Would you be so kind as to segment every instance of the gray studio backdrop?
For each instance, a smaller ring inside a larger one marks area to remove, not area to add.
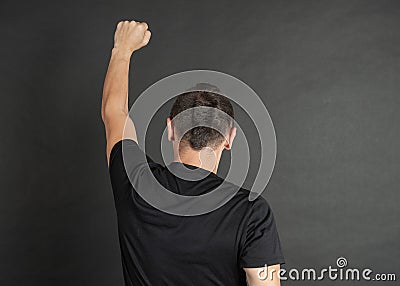
[[[337,257],[345,257],[352,268],[369,268],[378,273],[400,273],[399,179],[400,109],[400,2],[396,1],[165,1],[82,1],[3,1],[0,10],[1,59],[0,76],[1,95],[0,114],[1,123],[0,164],[1,195],[0,208],[0,285],[122,285],[116,217],[105,157],[105,137],[100,115],[102,85],[110,54],[115,26],[120,19],[146,20],[152,32],[150,45],[135,54],[132,63],[130,90],[130,103],[151,84],[164,77],[184,70],[209,69],[233,75],[251,86],[260,96],[270,112],[277,134],[277,159],[275,169],[264,195],[274,209],[288,269],[336,267]],[[397,285],[393,282],[323,281],[287,281],[282,285]],[[169,106],[165,105],[157,114],[151,128],[154,139],[164,125]],[[238,115],[257,151],[258,142],[244,113],[239,110]],[[150,156],[160,160],[159,145],[148,144]],[[251,186],[251,179],[257,169],[257,158],[253,158],[251,171],[245,186]]]

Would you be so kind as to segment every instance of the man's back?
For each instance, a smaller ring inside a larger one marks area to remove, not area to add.
[[[195,216],[179,216],[168,214],[151,206],[133,189],[125,170],[122,151],[122,140],[113,145],[110,156],[110,173],[118,219],[118,228],[124,276],[126,285],[246,285],[246,276],[243,268],[278,264],[284,262],[272,212],[264,198],[260,197],[253,201],[248,200],[249,191],[241,189],[234,197],[221,207],[206,214]],[[187,196],[197,196],[211,191],[222,183],[223,179],[212,173],[198,181],[187,181],[177,177],[165,167],[149,160],[149,167],[159,183],[172,192]],[[137,154],[140,159],[141,150],[134,140],[124,140],[124,147],[129,149],[129,154]],[[198,167],[178,162],[174,162],[169,165],[170,169],[186,167],[194,170]]]
[[[279,286],[280,282],[276,275],[270,275],[268,280],[260,279],[260,272],[271,273],[278,271],[283,260],[280,244],[272,212],[264,199],[260,197],[252,201],[248,200],[249,192],[221,179],[216,175],[223,150],[231,150],[236,133],[233,106],[228,97],[221,94],[218,88],[208,83],[199,84],[177,95],[166,122],[168,139],[172,144],[174,162],[167,168],[152,162],[147,167],[146,155],[139,149],[135,126],[128,111],[128,79],[131,57],[134,52],[148,44],[151,36],[146,22],[120,21],[114,34],[114,43],[104,83],[101,114],[106,133],[107,144],[106,151],[118,220],[119,235],[125,285],[243,285],[247,283],[252,286]],[[207,212],[208,208],[198,213],[204,203],[226,203],[213,211]],[[183,180],[173,169],[185,169],[187,181]],[[168,207],[162,212],[159,202]]]

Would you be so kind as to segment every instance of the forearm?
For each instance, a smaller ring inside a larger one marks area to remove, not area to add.
[[[107,115],[107,113],[111,111],[112,113],[120,111],[124,113],[124,114],[128,114],[128,86],[129,74],[130,60],[131,54],[117,49],[118,48],[113,48],[112,50],[108,68],[103,88],[102,107],[101,113],[104,120]]]

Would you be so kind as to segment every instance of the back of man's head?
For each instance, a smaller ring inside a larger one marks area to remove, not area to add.
[[[177,115],[186,110],[191,109],[183,113],[174,121],[175,131],[178,135],[182,137],[181,142],[181,146],[189,146],[195,150],[200,150],[205,147],[215,148],[222,144],[233,125],[234,112],[232,104],[228,98],[220,94],[220,90],[215,86],[205,83],[199,83],[194,87],[183,93],[177,96],[170,113],[170,120],[174,119]],[[196,126],[188,131],[182,136],[182,126],[188,125],[189,122],[191,126]],[[216,130],[224,131],[223,134]],[[215,128],[208,127],[213,125]],[[211,107],[209,108],[200,108],[202,107]],[[182,121],[186,121],[184,125]]]

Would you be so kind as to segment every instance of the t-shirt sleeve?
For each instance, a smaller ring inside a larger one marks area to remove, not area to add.
[[[281,247],[281,245],[274,217],[272,210],[266,200],[261,196],[253,201],[246,227],[244,231],[244,240],[241,247],[240,264],[241,268],[250,268],[263,267],[266,265],[283,264],[285,263]]]
[[[154,163],[150,157],[146,155],[135,141],[130,139],[124,139],[119,141],[113,146],[110,154],[109,171],[115,204],[117,211],[128,204],[126,204],[131,198],[133,188],[127,173],[125,163],[129,164],[129,170],[135,171],[146,166],[145,165]],[[124,163],[124,156],[129,157],[129,161]]]

